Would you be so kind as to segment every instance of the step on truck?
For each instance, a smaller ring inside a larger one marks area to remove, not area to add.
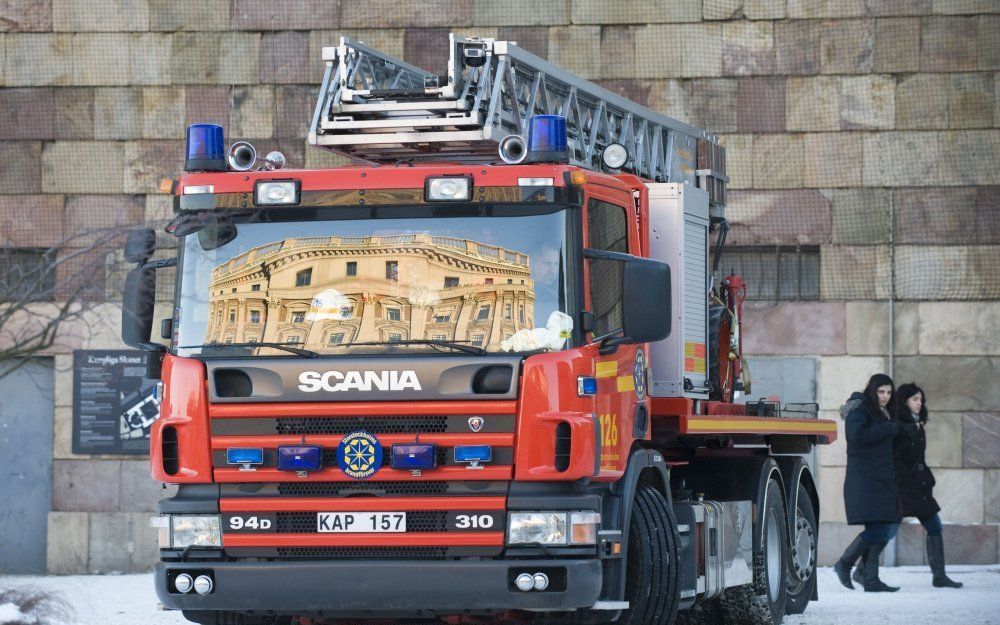
[[[727,232],[725,152],[713,135],[635,104],[502,40],[451,36],[447,75],[435,75],[346,38],[322,52],[327,65],[309,130],[309,144],[352,158],[353,165],[317,170],[287,169],[277,151],[260,158],[248,142],[225,147],[221,125],[189,126],[184,174],[164,187],[174,194],[175,216],[164,230],[178,241],[176,258],[153,260],[156,233],[137,229],[128,237],[122,332],[125,343],[143,350],[163,403],[151,437],[152,476],[178,489],[159,503],[160,560],[153,577],[160,603],[199,624],[241,625],[384,622],[665,624],[679,622],[775,624],[815,599],[819,501],[809,457],[814,446],[835,440],[835,424],[817,418],[816,404],[791,405],[752,396],[741,334],[743,297],[752,285],[717,271]],[[162,343],[151,340],[157,270],[173,266],[176,272],[173,315],[159,321]]]

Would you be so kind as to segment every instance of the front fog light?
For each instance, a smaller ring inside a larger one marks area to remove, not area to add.
[[[211,578],[206,575],[199,575],[194,581],[194,590],[200,595],[204,595],[210,593],[214,586]]]
[[[256,186],[255,195],[255,205],[297,205],[299,202],[299,193],[300,185],[299,181],[258,181]]]
[[[216,515],[207,515],[189,516],[173,515],[171,519],[171,548],[202,547],[222,547],[220,517]]]
[[[459,177],[442,177],[428,178],[426,184],[425,199],[428,201],[465,201],[470,199],[472,183],[471,177],[467,176]]]
[[[535,584],[533,575],[527,573],[520,573],[515,580],[515,586],[520,590],[526,592],[532,590]]]
[[[191,576],[186,573],[181,573],[175,577],[174,584],[176,591],[183,594],[190,592],[193,587],[194,583]]]
[[[598,527],[601,521],[601,514],[596,512],[583,511],[570,513],[570,530],[571,544],[576,545],[591,545],[596,544]]]
[[[536,543],[544,545],[567,545],[567,514],[562,512],[511,512],[509,516],[508,544],[529,544]]]

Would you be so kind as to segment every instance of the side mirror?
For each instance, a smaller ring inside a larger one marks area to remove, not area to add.
[[[146,350],[150,349],[150,340],[153,322],[155,295],[156,271],[154,267],[145,266],[131,270],[126,277],[123,294],[123,300],[121,334],[123,342],[133,348]]]
[[[623,294],[622,315],[624,342],[633,343],[641,343],[661,340],[669,336],[671,329],[671,278],[669,266],[665,263],[652,259],[633,257],[625,261],[622,271]]]
[[[127,238],[124,251],[125,258],[128,262],[142,264],[148,261],[155,251],[156,239],[156,235],[154,229],[137,229],[129,232]]]

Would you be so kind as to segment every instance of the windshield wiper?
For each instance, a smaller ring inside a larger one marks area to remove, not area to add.
[[[302,356],[310,358],[316,358],[321,355],[316,352],[302,348],[298,348],[288,344],[271,342],[247,342],[241,343],[206,344],[198,345],[180,346],[181,349],[227,348],[232,347],[268,347],[282,350]]]
[[[479,355],[483,355],[487,353],[486,349],[471,345],[465,345],[458,341],[450,341],[430,339],[412,339],[408,340],[386,341],[358,342],[352,342],[343,345],[346,346],[372,346],[395,345],[425,345],[451,348],[456,350]]]

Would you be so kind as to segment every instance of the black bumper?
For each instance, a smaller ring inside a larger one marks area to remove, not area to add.
[[[231,562],[196,565],[192,563],[158,563],[155,570],[156,593],[167,609],[235,611],[239,612],[268,611],[291,614],[321,611],[340,615],[357,616],[384,613],[421,613],[430,611],[555,610],[589,607],[597,601],[602,588],[602,571],[600,559],[586,560],[404,561],[326,561],[253,563]],[[511,572],[530,572],[555,568],[565,568],[565,589],[522,592],[511,586]],[[207,595],[168,593],[168,578],[178,571],[210,571],[214,578],[214,590]]]

